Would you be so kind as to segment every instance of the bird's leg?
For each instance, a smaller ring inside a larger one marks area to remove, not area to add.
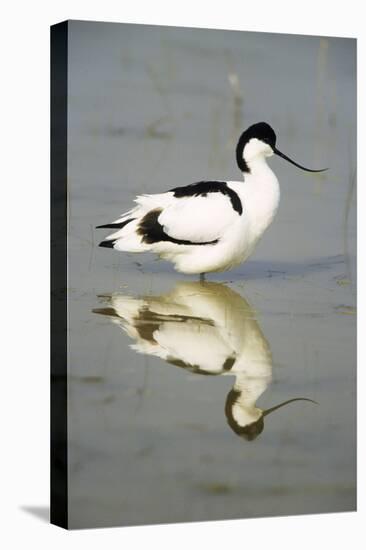
[[[200,273],[200,282],[202,282],[200,283],[205,282],[205,273]]]

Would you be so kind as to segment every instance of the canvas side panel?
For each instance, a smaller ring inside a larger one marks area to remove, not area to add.
[[[68,23],[64,22],[51,27],[51,523],[68,528],[68,517],[67,440],[68,436],[67,423],[67,116],[68,32]]]

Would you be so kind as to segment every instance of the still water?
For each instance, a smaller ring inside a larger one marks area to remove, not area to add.
[[[355,510],[356,503],[356,410],[355,151],[356,105],[355,40],[345,39],[75,22],[69,26],[69,125],[68,129],[69,247],[69,526],[75,528],[224,519]],[[106,234],[94,226],[113,220],[129,208],[136,193],[158,192],[204,179],[240,179],[233,153],[238,136],[247,126],[263,119],[276,129],[279,148],[299,162],[312,167],[330,166],[325,174],[309,175],[276,158],[269,160],[281,184],[281,204],[276,218],[249,261],[231,272],[211,275],[205,284],[175,272],[170,265],[151,256],[124,254],[96,246]]]

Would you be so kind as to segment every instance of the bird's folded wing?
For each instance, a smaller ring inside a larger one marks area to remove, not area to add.
[[[233,208],[229,197],[219,193],[209,193],[205,196],[196,196],[175,198],[172,203],[164,208],[158,219],[164,230],[170,237],[181,240],[186,240],[199,243],[204,243],[217,240],[221,238],[229,227],[238,220],[238,214]]]

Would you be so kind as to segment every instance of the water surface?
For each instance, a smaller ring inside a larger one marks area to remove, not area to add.
[[[79,22],[69,23],[69,129],[68,172],[69,200],[69,526],[74,528],[255,517],[262,516],[347,511],[355,509],[355,409],[356,345],[355,287],[355,40]],[[160,191],[204,179],[240,179],[233,150],[240,131],[262,119],[271,124],[277,132],[279,148],[299,162],[314,168],[329,167],[328,173],[308,175],[278,158],[269,159],[282,185],[278,216],[247,263],[225,274],[212,275],[205,286],[173,270],[170,265],[151,256],[123,254],[96,246],[106,233],[93,227],[114,219],[130,207],[135,194]],[[263,416],[263,412],[299,396],[318,402],[296,401]]]

